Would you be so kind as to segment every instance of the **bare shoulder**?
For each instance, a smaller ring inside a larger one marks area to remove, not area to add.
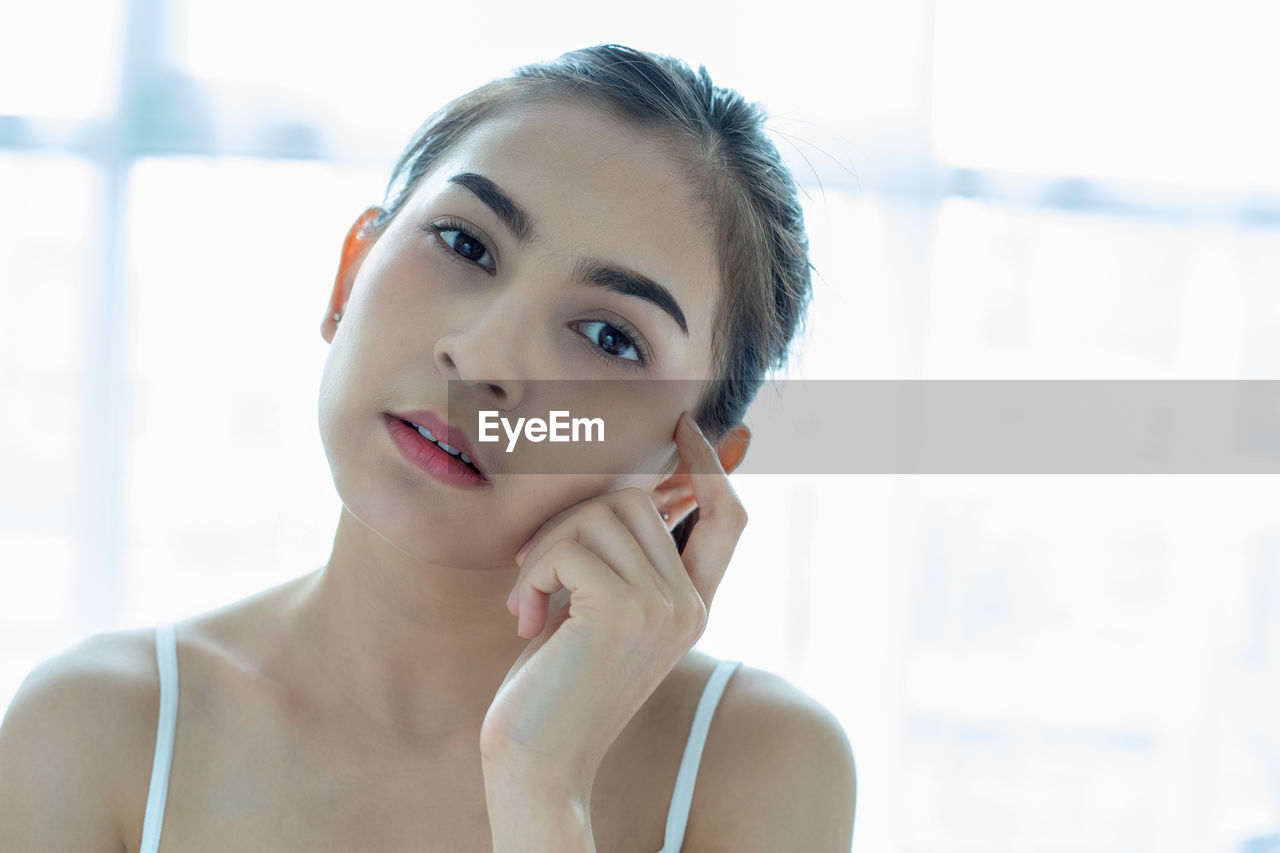
[[[138,778],[145,785],[152,759],[159,694],[152,630],[106,632],[88,638],[37,666],[23,681],[0,726],[0,849],[18,851],[54,850],[123,851],[125,834],[122,817],[131,805],[129,791]]]
[[[743,664],[727,683],[709,730],[693,798],[684,850],[706,853],[713,851],[747,851],[804,850],[816,853],[847,852],[851,845],[856,795],[856,774],[851,745],[841,724],[827,708],[779,675]]]

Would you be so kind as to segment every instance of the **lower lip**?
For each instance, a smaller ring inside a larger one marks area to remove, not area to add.
[[[458,459],[452,456],[424,437],[412,426],[390,415],[386,415],[388,427],[392,439],[406,459],[438,480],[447,484],[465,488],[474,488],[484,485],[487,480]]]

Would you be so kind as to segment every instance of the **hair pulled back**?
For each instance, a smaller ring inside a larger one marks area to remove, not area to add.
[[[732,89],[715,86],[704,66],[695,71],[677,59],[612,44],[573,50],[553,60],[519,67],[510,76],[489,82],[443,106],[423,123],[396,162],[381,212],[369,227],[380,230],[397,214],[435,163],[471,129],[503,109],[539,98],[572,98],[594,103],[642,129],[673,141],[672,152],[685,166],[696,195],[711,216],[721,283],[713,329],[712,348],[714,373],[693,415],[713,444],[741,420],[770,371],[785,365],[790,344],[802,325],[812,294],[807,238],[795,182],[765,130],[765,112]],[[697,509],[672,532],[678,548],[682,550],[698,515]]]

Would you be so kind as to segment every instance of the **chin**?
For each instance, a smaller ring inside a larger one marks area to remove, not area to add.
[[[345,511],[369,532],[414,561],[458,568],[487,568],[510,567],[516,546],[503,558],[496,552],[497,538],[489,536],[485,546],[477,546],[477,541],[484,541],[486,537],[473,537],[462,525],[444,520],[440,514],[388,495],[369,496],[366,492],[359,500],[342,499]]]
[[[463,507],[452,507],[445,503],[447,496],[424,489],[422,476],[413,471],[400,468],[383,458],[366,435],[363,441],[329,433],[323,437],[334,485],[346,515],[361,528],[347,532],[368,542],[370,547],[379,547],[379,540],[417,561],[450,566],[505,567],[510,565],[519,543],[510,548],[510,553],[500,556],[501,536],[481,535],[476,530],[493,529],[495,525],[487,524],[473,510],[465,520]]]

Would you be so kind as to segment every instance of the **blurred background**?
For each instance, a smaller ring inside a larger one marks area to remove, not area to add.
[[[34,665],[91,633],[190,616],[316,568],[326,561],[339,506],[315,425],[319,378],[327,347],[318,333],[344,232],[363,206],[379,201],[394,158],[421,120],[447,100],[520,64],[612,40],[682,57],[762,104],[803,189],[817,275],[812,320],[787,376],[810,379],[1280,379],[1280,50],[1280,7],[1270,2],[1072,2],[898,0],[695,3],[661,0],[611,12],[587,1],[447,6],[379,0],[343,5],[260,0],[49,0],[4,4],[0,38],[0,665],[0,708]],[[751,516],[700,647],[780,673],[835,711],[850,735],[860,780],[854,849],[872,851],[1137,851],[1261,853],[1280,850],[1280,484],[1275,476],[843,476],[734,478]]]

